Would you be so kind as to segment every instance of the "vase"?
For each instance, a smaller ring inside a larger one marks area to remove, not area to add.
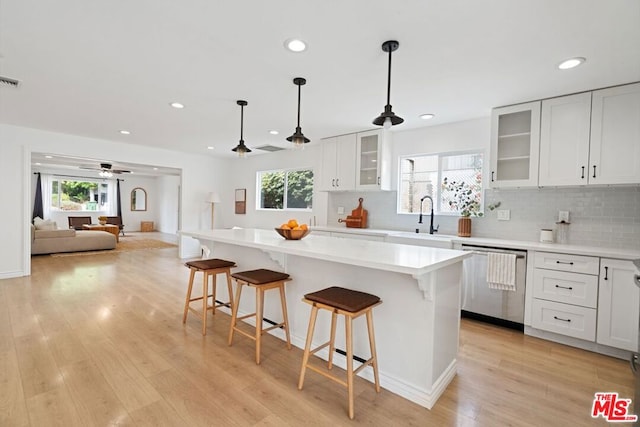
[[[469,217],[461,217],[458,221],[458,231],[457,235],[460,237],[470,237],[471,235],[471,218]]]

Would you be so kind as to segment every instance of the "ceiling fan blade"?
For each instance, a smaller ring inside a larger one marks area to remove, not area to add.
[[[98,168],[93,167],[83,166],[79,166],[79,169],[88,170],[93,170],[98,171],[103,170]]]
[[[127,170],[121,170],[115,169],[117,170],[111,170],[112,173],[118,174],[127,173],[131,173],[131,171]]]

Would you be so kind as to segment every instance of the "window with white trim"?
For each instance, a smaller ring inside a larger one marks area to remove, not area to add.
[[[309,169],[294,169],[286,170],[261,171],[257,172],[257,200],[256,205],[258,209],[279,210],[311,210],[313,202],[313,170]]]
[[[109,182],[88,179],[78,180],[71,180],[58,177],[53,177],[51,181],[51,190],[49,202],[52,210],[63,211],[109,211],[110,206],[109,193]]]
[[[482,168],[483,156],[482,151],[459,153],[445,153],[426,155],[412,155],[399,157],[399,186],[397,208],[397,213],[420,213],[421,198],[427,195],[432,197],[434,201],[434,211],[439,214],[449,214],[483,216]],[[430,210],[431,206],[424,206],[424,211]]]

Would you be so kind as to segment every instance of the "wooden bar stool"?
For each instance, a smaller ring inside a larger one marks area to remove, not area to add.
[[[348,391],[348,412],[350,420],[354,418],[354,396],[353,387],[354,375],[369,365],[373,368],[376,392],[380,391],[378,368],[375,343],[372,308],[382,303],[379,297],[366,293],[338,287],[332,287],[304,295],[303,301],[312,306],[298,389],[303,389],[306,367],[346,387]],[[345,315],[347,382],[342,379],[329,373],[324,369],[309,364],[309,356],[329,345],[328,370],[333,368],[333,354],[335,350],[335,340],[337,315]],[[353,368],[353,359],[352,320],[366,314],[371,357],[355,370]],[[319,308],[332,312],[330,340],[312,350],[311,345]]]
[[[230,269],[236,266],[235,262],[219,259],[209,259],[205,260],[198,260],[186,262],[185,265],[190,268],[190,276],[184,309],[183,320],[184,325],[186,321],[189,310],[200,315],[202,319],[202,336],[206,335],[207,317],[207,313],[210,309],[215,316],[215,310],[220,307],[233,307],[233,295]],[[224,303],[216,299],[216,276],[223,273],[226,274],[229,299],[229,302]],[[196,272],[203,272],[202,297],[191,298],[194,279]],[[202,307],[201,312],[190,306],[190,302],[202,300]],[[212,277],[212,292],[210,295],[208,289],[209,277]],[[211,296],[213,303],[209,305],[208,300]]]
[[[256,269],[258,270],[245,271],[232,274],[237,283],[235,303],[233,306],[232,317],[228,341],[230,347],[232,344],[235,331],[255,341],[256,343],[255,352],[256,364],[260,364],[261,342],[261,337],[264,333],[277,328],[283,328],[285,332],[288,349],[291,349],[290,337],[284,286],[285,283],[291,280],[288,274],[265,269]],[[263,318],[264,292],[271,289],[279,289],[281,303],[283,322],[277,324],[271,320]],[[256,312],[238,317],[238,308],[240,304],[241,293],[244,286],[249,286],[255,288],[256,292]],[[237,321],[251,317],[256,317],[256,323],[255,334],[253,335],[238,328]],[[267,328],[263,328],[263,320],[273,325]]]

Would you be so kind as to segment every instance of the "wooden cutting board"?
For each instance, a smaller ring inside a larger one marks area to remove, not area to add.
[[[348,215],[346,219],[339,219],[338,222],[345,222],[348,228],[367,228],[367,218],[368,214],[367,210],[363,208],[363,198],[358,198],[359,203],[358,206],[352,210],[352,214]]]

